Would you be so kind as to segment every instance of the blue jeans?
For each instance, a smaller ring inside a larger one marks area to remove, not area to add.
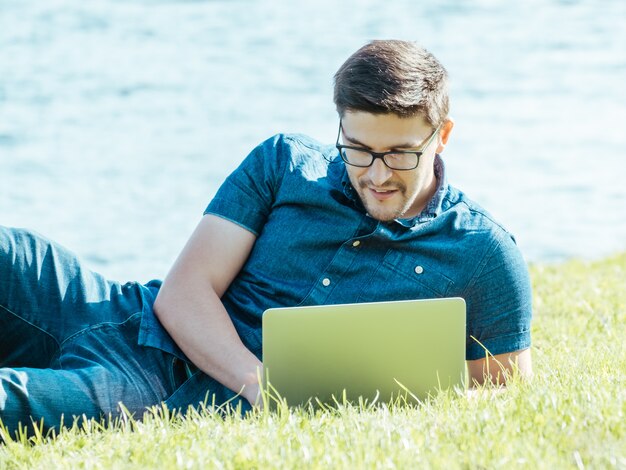
[[[230,398],[221,385],[197,370],[192,373],[185,357],[159,348],[142,345],[138,338],[142,316],[146,314],[152,315],[151,307],[161,282],[155,281],[144,285],[134,282],[123,284],[109,280],[83,266],[73,254],[64,248],[29,231],[0,227],[0,419],[10,431],[16,430],[19,422],[28,428],[43,419],[44,430],[72,424],[74,416],[101,419],[119,416],[122,410],[121,404],[137,418],[141,418],[147,407],[164,402],[171,408],[180,409],[202,401],[210,391],[219,395],[218,402]]]

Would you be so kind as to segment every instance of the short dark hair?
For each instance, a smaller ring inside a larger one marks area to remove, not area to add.
[[[392,113],[402,117],[422,115],[434,128],[444,122],[448,115],[449,108],[448,85],[448,74],[440,62],[428,51],[414,42],[395,40],[375,40],[362,47],[347,59],[334,76],[334,100],[338,113],[342,118],[346,111],[361,111],[376,114]]]

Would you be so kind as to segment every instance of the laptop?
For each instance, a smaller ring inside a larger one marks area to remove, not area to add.
[[[370,403],[374,400],[392,402],[400,397],[410,402],[418,402],[442,390],[452,387],[466,387],[465,349],[466,333],[466,306],[463,298],[430,299],[351,304],[272,308],[264,311],[262,334],[265,385],[271,396],[286,400],[288,406],[322,403],[358,402],[360,398]]]

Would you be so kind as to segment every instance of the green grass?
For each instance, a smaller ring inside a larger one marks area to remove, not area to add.
[[[103,429],[93,424],[63,432],[53,439],[40,438],[14,441],[0,447],[0,468],[118,468],[131,467],[166,468],[452,468],[626,468],[626,346],[626,257],[626,253],[608,259],[589,263],[574,261],[564,264],[531,266],[534,289],[533,353],[535,376],[531,382],[514,381],[503,394],[485,390],[470,398],[449,391],[418,407],[375,408],[346,406],[330,411],[298,411],[260,412],[246,419],[203,412],[193,413],[185,419],[163,415],[149,417],[144,422],[122,421],[116,426]]]

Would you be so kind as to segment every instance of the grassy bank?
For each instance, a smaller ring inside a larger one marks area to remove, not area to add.
[[[175,418],[151,418],[142,423],[127,422],[114,429],[64,432],[54,440],[35,446],[13,441],[0,449],[0,468],[40,467],[45,468],[71,467],[230,468],[407,468],[626,468],[626,339],[626,257],[626,253],[599,262],[532,266],[535,313],[533,328],[535,378],[529,383],[513,383],[506,392],[497,394],[486,391],[469,398],[449,392],[417,408],[377,409],[345,408],[330,412],[309,413],[305,412],[261,413],[247,419],[233,417],[221,418],[208,413],[200,413],[183,420]]]

